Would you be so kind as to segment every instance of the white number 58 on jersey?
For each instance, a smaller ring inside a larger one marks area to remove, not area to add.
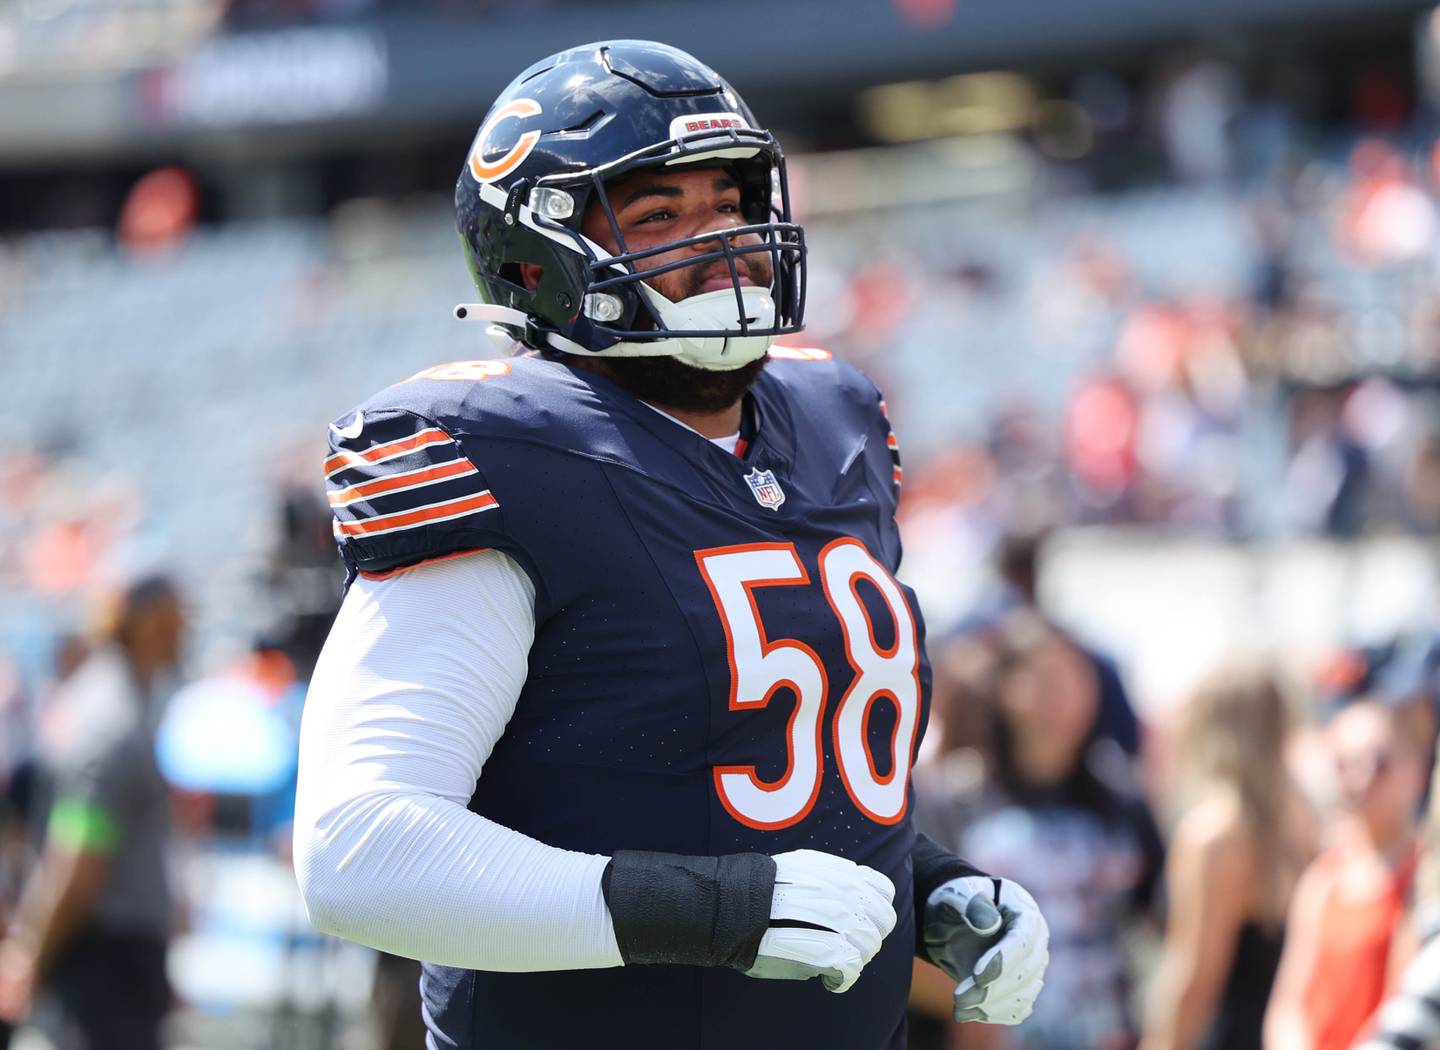
[[[716,766],[713,777],[720,801],[735,819],[759,829],[778,829],[795,824],[809,813],[820,792],[822,773],[821,727],[830,688],[824,664],[811,647],[798,639],[768,639],[752,592],[758,587],[812,584],[792,543],[760,543],[700,550],[694,555],[724,624],[730,668],[730,710],[763,709],[779,689],[792,691],[796,705],[787,727],[787,765],[778,781],[761,781],[754,766]],[[917,734],[921,703],[916,621],[897,582],[858,540],[847,538],[829,543],[819,554],[820,584],[841,625],[854,677],[834,710],[833,727],[837,765],[845,789],[858,809],[876,823],[895,824],[905,816],[911,753]],[[871,706],[883,696],[896,706],[897,716],[886,775],[879,775],[866,734]],[[860,579],[876,587],[895,622],[894,642],[887,649],[878,645],[869,615],[855,588]]]

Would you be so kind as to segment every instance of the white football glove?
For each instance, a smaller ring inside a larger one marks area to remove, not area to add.
[[[933,891],[927,900],[924,918],[924,942],[930,959],[958,982],[954,995],[955,1020],[1015,1025],[1027,1018],[1041,989],[1048,958],[1049,929],[1033,897],[1014,881],[978,876],[968,876],[950,880]]]
[[[755,964],[745,975],[758,978],[803,980],[820,975],[826,990],[839,993],[849,990],[897,922],[893,906],[894,886],[884,874],[835,855],[812,850],[798,850],[774,856],[777,868],[770,927],[762,937]],[[803,926],[785,925],[792,922],[807,924]]]

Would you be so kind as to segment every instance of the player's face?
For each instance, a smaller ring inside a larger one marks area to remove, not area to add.
[[[747,224],[741,211],[739,183],[721,166],[683,167],[672,169],[644,170],[617,179],[605,187],[627,250],[633,252]],[[679,268],[649,279],[650,286],[672,301],[679,301],[703,293],[733,287],[729,267],[723,258],[709,263]],[[583,234],[612,253],[619,253],[619,243],[602,208],[592,203],[583,219]],[[759,252],[736,257],[740,284],[770,287],[772,275],[768,254]],[[720,244],[713,240],[661,253],[638,262],[637,268],[652,269],[717,250]],[[736,246],[761,243],[757,234],[735,238]]]

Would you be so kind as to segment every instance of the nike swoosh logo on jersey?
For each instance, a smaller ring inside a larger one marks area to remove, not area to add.
[[[350,440],[357,438],[360,434],[364,424],[363,412],[357,412],[352,422],[344,427],[337,427],[333,422],[329,426],[331,431],[337,436],[343,439]]]

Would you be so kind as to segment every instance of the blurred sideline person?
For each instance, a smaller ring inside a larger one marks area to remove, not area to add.
[[[18,902],[25,875],[32,865],[32,836],[33,762],[27,760],[24,765],[10,770],[0,770],[0,944],[11,923],[13,911]],[[7,1020],[0,1017],[0,1050],[8,1049],[13,1033],[13,1025]]]
[[[1237,670],[1212,679],[1195,694],[1184,712],[1178,750],[1183,769],[1182,794],[1188,804],[1171,837],[1167,863],[1167,929],[1141,1050],[1260,1050],[1263,1019],[1283,947],[1286,916],[1293,889],[1312,853],[1314,833],[1305,802],[1284,761],[1292,723],[1284,696],[1267,674]]]
[[[1362,1050],[1417,1050],[1440,1046],[1440,796],[1433,791],[1433,779],[1440,768],[1432,773],[1432,787],[1423,842],[1423,852],[1416,875],[1416,904],[1413,920],[1413,933],[1422,945],[1414,959],[1405,970],[1395,995],[1381,1007],[1375,1034],[1358,1047]]]
[[[1286,942],[1264,1026],[1265,1050],[1345,1050],[1371,1030],[1375,1013],[1409,958],[1413,944],[1403,924],[1416,866],[1417,809],[1424,793],[1430,740],[1411,731],[1405,713],[1373,699],[1361,699],[1342,709],[1327,728],[1344,807],[1333,844],[1305,870],[1295,892],[1286,929]]]
[[[1440,758],[1436,760],[1430,776],[1427,811],[1421,837],[1421,854],[1417,869],[1414,898],[1409,924],[1411,935],[1422,945],[1412,963],[1406,968],[1394,996],[1382,1006],[1375,1033],[1363,1045],[1361,1050],[1412,1050],[1440,1046],[1440,790]],[[1424,641],[1424,650],[1392,694],[1421,710],[1420,723],[1433,726],[1440,695],[1440,636],[1430,633]]]
[[[1052,968],[1032,1017],[1016,1028],[938,1025],[917,1020],[915,1049],[948,1045],[971,1050],[1126,1050],[1135,1046],[1138,1028],[1130,1012],[1129,960],[1122,937],[1136,921],[1148,917],[1163,862],[1159,831],[1113,742],[1099,733],[1100,704],[1093,662],[1067,638],[1030,613],[1014,615],[996,640],[982,701],[990,716],[992,744],[982,760],[973,752],[958,752],[917,768],[917,825],[941,843],[1031,887],[1050,923]],[[945,1020],[945,985],[933,968],[918,965],[911,1000],[915,1012],[936,1022]]]
[[[460,234],[484,301],[463,309],[515,338],[515,357],[440,366],[391,387],[333,424],[326,477],[349,588],[317,667],[304,713],[294,855],[301,888],[316,927],[425,962],[422,995],[431,1046],[469,1048],[824,1046],[832,1050],[901,1050],[912,958],[922,952],[947,968],[958,1017],[1016,1024],[1030,1011],[1046,962],[1045,920],[1019,884],[989,877],[912,830],[908,770],[926,717],[929,672],[914,594],[898,583],[898,456],[878,390],[825,352],[772,349],[772,337],[800,330],[804,285],[804,236],[790,218],[783,154],[731,87],[694,57],[655,42],[610,40],[538,61],[503,92],[478,133],[455,193]]]
[[[9,751],[10,768],[0,770],[0,856],[0,944],[4,941],[19,904],[27,876],[34,867],[43,838],[42,824],[47,806],[46,791],[34,730],[24,709],[23,697],[18,692],[11,697],[10,711],[0,715],[9,738],[0,741]],[[89,653],[90,641],[80,633],[66,632],[56,639],[52,656],[51,674],[41,688],[38,709],[47,710],[53,691],[62,685],[83,665]],[[7,1048],[14,1030],[10,1022],[0,1018],[0,1050]],[[0,655],[0,681],[4,678],[3,655]],[[12,679],[18,691],[18,676]]]
[[[1097,727],[1100,736],[1113,740],[1128,756],[1137,757],[1141,751],[1142,729],[1114,658],[1071,637],[1072,643],[1094,666],[1100,705]],[[1040,562],[1044,547],[1051,534],[1045,531],[1011,532],[1002,541],[997,557],[999,575],[1021,607],[1044,615],[1039,596]]]
[[[170,833],[168,792],[156,764],[154,742],[158,694],[177,667],[185,624],[177,591],[168,579],[158,575],[142,578],[124,588],[107,611],[98,648],[56,694],[42,745],[42,759],[55,789],[41,861],[28,879],[15,922],[0,947],[0,1015],[16,1023],[30,1016],[58,1050],[154,1050],[160,1046],[159,1028],[171,1002],[164,962],[174,916],[167,872],[167,851]]]

